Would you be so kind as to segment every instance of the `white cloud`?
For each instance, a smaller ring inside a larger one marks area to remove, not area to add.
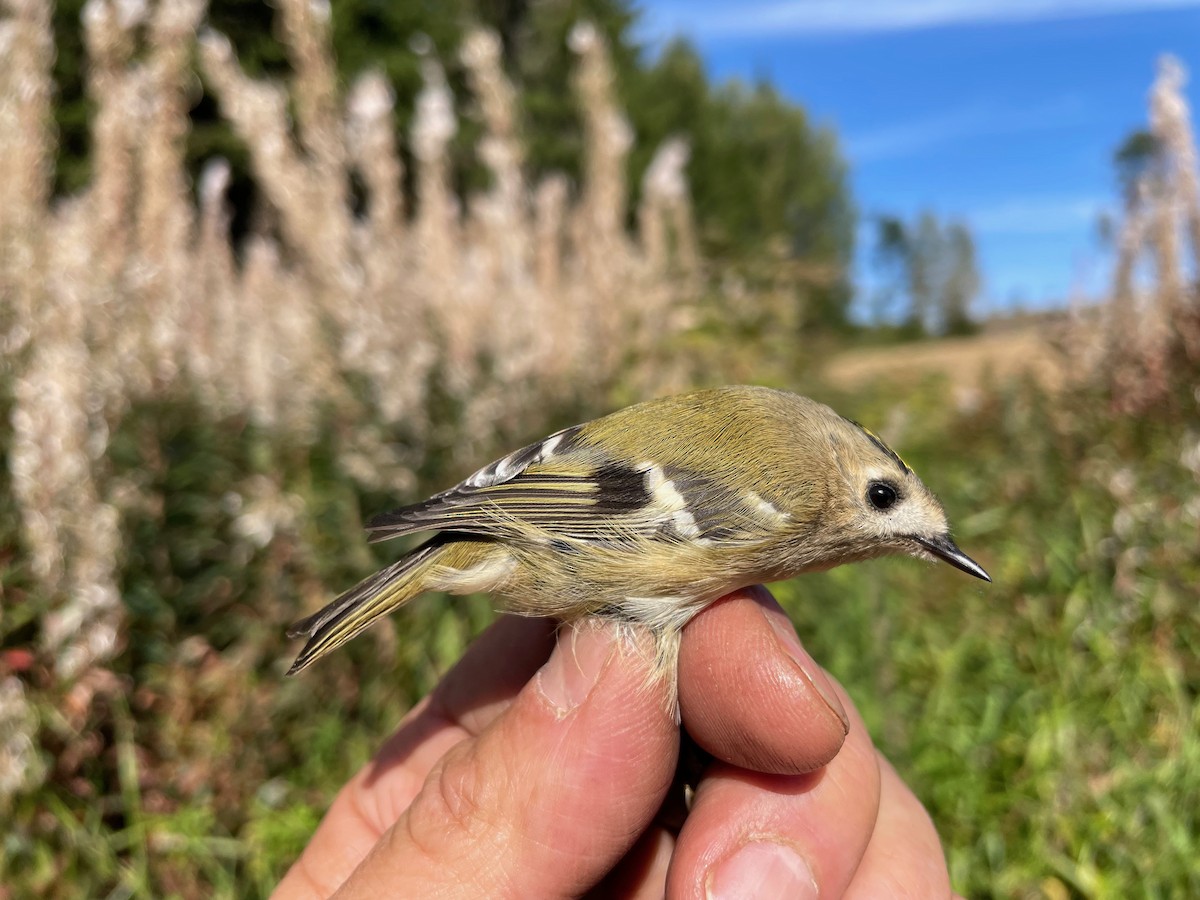
[[[1018,196],[979,206],[957,206],[934,205],[930,207],[942,222],[960,221],[966,224],[974,234],[982,238],[1025,236],[1080,235],[1086,238],[1101,214],[1115,215],[1112,197],[1080,194],[1076,195],[1036,195]],[[857,243],[860,248],[873,247],[877,237],[875,217],[865,215],[857,223]],[[913,209],[899,211],[905,221],[913,222],[920,210]]]
[[[666,31],[681,31],[710,38],[739,36],[818,35],[899,31],[967,24],[1014,23],[1089,17],[1125,13],[1200,7],[1200,0],[777,0],[730,7],[722,3],[718,9],[697,8],[701,5],[647,4],[646,13]]]
[[[1110,198],[1091,196],[1039,196],[1017,197],[989,206],[966,210],[961,216],[975,232],[984,235],[1050,235],[1085,231],[1093,226],[1100,214],[1110,210]]]
[[[1023,108],[1002,108],[980,103],[924,118],[876,128],[847,136],[844,141],[847,155],[855,164],[908,156],[947,142],[975,137],[1019,134],[1077,125],[1083,120],[1085,113],[1082,103],[1075,97],[1066,96],[1035,106]]]

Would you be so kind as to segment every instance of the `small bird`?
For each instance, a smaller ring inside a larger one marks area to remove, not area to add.
[[[414,533],[435,532],[427,541],[290,628],[288,636],[309,638],[288,673],[297,673],[416,596],[432,590],[458,594],[493,592],[506,598],[507,611],[570,622],[592,614],[648,627],[656,637],[655,674],[673,675],[682,627],[707,605],[735,589],[894,553],[939,559],[983,580],[992,579],[952,541],[942,505],[901,458],[869,430],[806,397],[762,387],[730,386],[640,403],[587,423],[567,428],[491,463],[452,488],[419,503],[377,516],[366,526],[372,543]]]

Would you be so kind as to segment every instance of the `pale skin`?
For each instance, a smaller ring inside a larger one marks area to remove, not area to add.
[[[590,622],[557,632],[549,621],[504,616],[481,637],[434,691],[409,713],[379,753],[340,792],[308,846],[277,888],[276,898],[473,897],[768,898],[952,898],[941,841],[923,807],[872,743],[847,694],[804,652],[787,618],[764,588],[749,588],[725,597],[695,617],[684,631],[679,663],[679,703],[683,724],[714,757],[701,776],[683,828],[667,827],[658,814],[674,775],[680,741],[664,684],[645,684],[653,660],[649,636],[631,637],[613,625]]]

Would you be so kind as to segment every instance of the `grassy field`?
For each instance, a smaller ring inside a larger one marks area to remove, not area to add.
[[[901,561],[873,563],[791,583],[780,591],[808,645],[850,688],[877,738],[928,805],[948,847],[954,884],[969,897],[1180,897],[1197,895],[1197,810],[1200,806],[1199,624],[1197,618],[1197,522],[1200,518],[1195,415],[1118,421],[1100,412],[1099,398],[1050,399],[1031,387],[1013,386],[986,398],[970,417],[944,416],[928,408],[937,394],[924,394],[925,409],[909,407],[900,446],[911,463],[939,490],[958,527],[958,537],[994,575],[995,584],[979,588],[950,572]],[[873,401],[864,421],[886,420],[889,404]]]
[[[1030,376],[1050,390],[1060,388],[1067,379],[1067,360],[1055,347],[1052,330],[1034,324],[997,332],[931,341],[853,349],[834,355],[823,370],[823,376],[833,385],[844,390],[852,390],[887,378],[911,385],[934,374],[952,378],[954,386],[959,391],[976,391],[990,381],[1004,382],[1020,376]]]
[[[1200,802],[1200,626],[1196,615],[1199,425],[1194,414],[1167,409],[1135,419],[1111,417],[1099,397],[1050,398],[1027,383],[989,390],[969,415],[956,412],[943,383],[906,390],[878,387],[850,395],[822,392],[843,410],[882,430],[940,493],[956,524],[959,541],[994,574],[995,584],[983,587],[949,569],[905,560],[878,561],[802,578],[777,588],[808,647],[851,691],[879,742],[928,806],[945,840],[957,889],[971,897],[1185,897],[1199,893],[1197,819]],[[333,792],[491,617],[488,600],[426,598],[322,664],[320,679],[283,679],[294,648],[281,636],[287,621],[375,565],[357,528],[360,517],[397,499],[362,494],[316,450],[294,456],[242,423],[198,423],[187,406],[164,406],[133,415],[113,441],[115,465],[144,473],[159,504],[124,512],[123,528],[131,549],[121,572],[129,628],[121,651],[103,674],[61,690],[34,664],[21,672],[41,721],[42,787],[16,800],[0,855],[0,879],[10,896],[263,896],[309,836]],[[309,509],[306,525],[247,554],[226,492],[265,469]],[[38,602],[6,525],[2,577],[7,614],[4,643],[10,667]]]

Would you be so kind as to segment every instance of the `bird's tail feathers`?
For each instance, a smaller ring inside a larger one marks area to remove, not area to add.
[[[287,674],[296,674],[323,656],[351,640],[376,621],[427,590],[424,576],[446,545],[438,535],[391,565],[368,577],[338,597],[316,613],[293,624],[286,633],[292,638],[308,636],[308,641]]]

